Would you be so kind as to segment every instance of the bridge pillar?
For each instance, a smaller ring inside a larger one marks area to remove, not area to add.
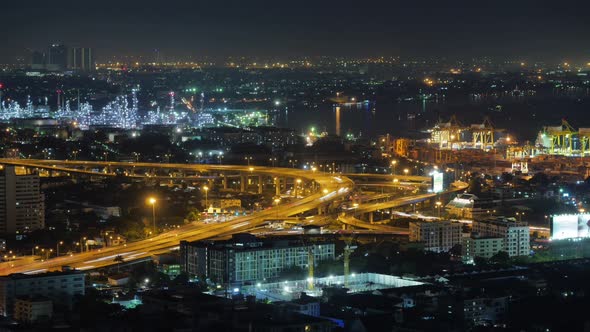
[[[287,189],[287,178],[285,177],[281,177],[283,178],[280,178],[279,184],[281,188],[281,191],[286,191]]]
[[[319,207],[318,205],[317,211],[318,215],[323,215],[325,213],[326,207],[322,205],[320,205]]]
[[[369,212],[369,223],[373,224],[374,218],[374,214],[373,212]]]
[[[226,190],[228,189],[228,180],[225,174],[222,174],[222,181],[223,189]]]
[[[247,175],[241,174],[240,175],[240,190],[241,192],[245,192],[246,190],[246,186],[248,179]]]
[[[263,190],[263,179],[262,175],[259,175],[258,178],[258,194],[262,194]]]
[[[281,191],[280,188],[280,178],[276,177],[274,178],[275,192],[275,196],[280,196]]]

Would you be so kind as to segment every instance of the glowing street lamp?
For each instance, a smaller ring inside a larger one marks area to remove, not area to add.
[[[391,163],[393,170],[393,175],[397,174],[396,173],[396,168],[397,160],[392,160]]]
[[[157,200],[153,197],[151,197],[148,199],[148,203],[152,206],[152,216],[153,230],[154,235],[156,231],[156,219],[155,208]]]
[[[409,171],[408,167],[407,169],[406,167],[403,171],[405,175],[408,175]]]
[[[204,186],[203,189],[205,192],[205,204],[207,210],[208,207],[208,192],[209,188],[208,186]]]
[[[297,197],[298,189],[302,182],[302,180],[298,178],[298,179],[295,180],[296,184],[294,186],[294,196]]]
[[[438,201],[434,204],[436,204],[438,211],[438,216],[440,219],[441,215],[441,210],[442,202],[440,201]]]

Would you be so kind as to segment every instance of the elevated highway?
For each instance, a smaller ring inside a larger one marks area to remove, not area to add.
[[[373,203],[361,204],[355,209],[355,213],[364,213],[393,208],[397,208],[411,204],[415,204],[426,200],[435,198],[435,197],[463,191],[469,186],[465,183],[461,183],[456,186],[452,188],[447,191],[439,193],[429,193],[421,194],[410,196],[397,198],[389,201]]]
[[[95,162],[73,161],[0,159],[0,164],[38,168],[60,169],[65,172],[74,171],[79,165],[123,167],[159,167],[204,172],[236,172],[250,176],[292,177],[315,183],[318,188],[315,192],[301,199],[249,215],[237,218],[227,222],[216,224],[185,225],[175,230],[161,234],[152,238],[131,243],[123,246],[109,247],[69,256],[63,256],[45,261],[39,261],[30,263],[6,262],[0,264],[0,276],[12,273],[37,273],[56,270],[65,265],[84,270],[94,269],[115,264],[114,258],[120,255],[125,261],[143,259],[152,255],[168,251],[178,246],[181,240],[193,241],[228,235],[234,233],[247,231],[265,224],[269,219],[292,216],[307,211],[324,207],[345,196],[353,189],[354,183],[346,177],[290,168],[280,168],[221,165],[201,165],[142,163]]]

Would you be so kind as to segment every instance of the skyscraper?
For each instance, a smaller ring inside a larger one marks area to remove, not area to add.
[[[44,52],[34,51],[31,54],[31,69],[37,70],[44,69],[45,69],[46,63],[46,55]]]
[[[44,199],[43,195],[40,191],[40,182],[38,174],[23,168],[16,168],[13,166],[4,166],[0,171],[0,233],[12,233],[28,231],[44,228]]]
[[[60,44],[52,44],[49,49],[47,63],[47,70],[63,70],[67,68],[68,62],[68,57],[67,46]]]
[[[68,68],[73,70],[82,71],[90,71],[94,70],[95,66],[94,59],[94,54],[93,49],[89,48],[79,47],[72,47],[69,52],[68,63]]]

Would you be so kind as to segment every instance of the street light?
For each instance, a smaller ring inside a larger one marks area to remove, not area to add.
[[[63,245],[63,241],[59,241],[56,246],[56,254],[58,258],[60,255],[60,251],[59,253],[60,247],[60,245]]]
[[[408,167],[407,169],[406,167],[403,171],[405,175],[408,175],[409,171]]]
[[[204,186],[203,189],[205,192],[205,200],[206,198],[205,205],[206,209],[208,209],[208,192],[209,188],[208,186]]]
[[[157,201],[156,198],[152,197],[151,196],[148,200],[149,204],[151,204],[152,208],[152,215],[153,231],[154,235],[156,232],[156,223],[155,206]]]
[[[397,160],[392,160],[391,163],[393,169],[393,173],[391,174],[395,175],[396,173],[396,168]]]
[[[251,159],[252,161],[252,157],[247,157],[249,156],[245,157],[246,162],[247,160],[247,164],[249,167],[250,163]]]
[[[436,204],[438,211],[438,216],[440,219],[441,215],[441,209],[440,211],[442,203],[441,201],[437,201]]]
[[[300,185],[302,181],[301,179],[296,179],[296,182],[294,190],[294,195],[297,199],[297,194],[298,188]]]

